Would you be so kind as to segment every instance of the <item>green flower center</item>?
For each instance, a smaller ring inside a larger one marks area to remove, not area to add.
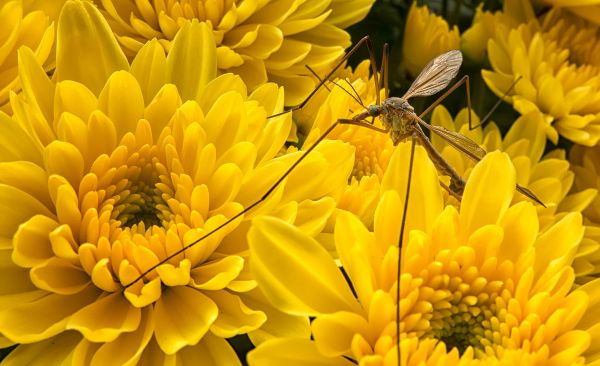
[[[489,311],[484,310],[475,316],[469,311],[465,312],[460,310],[460,306],[454,306],[449,310],[449,314],[445,312],[443,318],[436,321],[432,321],[432,329],[430,336],[437,339],[445,344],[449,352],[453,347],[457,349],[461,356],[470,345],[472,348],[484,350],[480,341],[484,334],[484,326],[486,317],[483,315]]]

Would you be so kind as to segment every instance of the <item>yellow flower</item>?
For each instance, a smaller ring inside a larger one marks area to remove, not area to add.
[[[46,70],[52,69],[54,64],[53,48],[55,35],[54,24],[54,11],[60,7],[63,1],[52,1],[25,2],[22,0],[15,0],[11,1],[3,1],[0,5],[0,22],[2,23],[3,31],[0,37],[0,78],[2,87],[0,89],[0,109],[6,112],[10,112],[9,97],[11,91],[18,92],[21,88],[17,70],[17,52],[20,46],[26,46],[32,49],[39,63],[45,65]]]
[[[260,345],[247,356],[251,366],[316,364],[337,365],[396,365],[397,351],[396,314],[399,310],[402,365],[539,364],[582,365],[598,317],[588,310],[588,290],[571,291],[574,275],[570,262],[583,234],[580,213],[568,214],[544,233],[539,233],[535,208],[528,201],[511,205],[516,178],[515,171],[507,155],[499,152],[490,153],[475,167],[467,184],[459,212],[454,206],[444,206],[437,172],[423,148],[417,147],[402,249],[401,279],[397,283],[398,250],[411,143],[402,143],[395,150],[382,182],[383,194],[376,211],[374,233],[370,231],[351,213],[340,214],[335,229],[335,244],[348,282],[328,253],[314,240],[281,220],[265,217],[255,219],[249,233],[251,256],[250,267],[266,297],[278,308],[291,314],[315,317],[311,324],[312,338],[275,338]],[[597,294],[589,301],[596,311]],[[400,304],[395,293],[400,286]],[[598,288],[598,282],[592,282],[589,287]]]
[[[440,106],[434,109],[431,120],[432,124],[441,126],[469,137],[487,151],[501,150],[508,154],[515,167],[518,184],[531,190],[546,206],[536,205],[540,227],[540,232],[544,232],[570,212],[581,212],[588,207],[597,196],[598,187],[578,187],[573,190],[574,170],[565,157],[565,151],[555,150],[544,155],[546,144],[543,118],[540,112],[532,111],[518,118],[503,138],[498,128],[493,122],[486,125],[484,130],[480,127],[470,131],[466,109],[461,110],[454,120],[445,108]],[[596,272],[600,271],[600,263],[593,258],[599,256],[600,238],[590,226],[586,226],[586,232],[573,265],[575,269],[578,283],[587,282],[590,271]],[[474,164],[472,160],[449,145],[434,134],[432,141],[435,147],[463,178],[468,179]],[[528,197],[517,193],[513,198],[513,202],[528,201]],[[479,118],[473,112],[472,117],[472,125],[479,125]],[[589,265],[590,260],[598,267],[591,269]],[[456,205],[459,203],[449,196],[449,201]]]
[[[249,1],[238,2],[227,0],[192,1],[188,0],[172,1],[161,0],[152,2],[97,0],[123,48],[131,55],[137,53],[148,39],[157,38],[166,51],[170,50],[173,38],[186,19],[196,19],[211,23],[217,46],[217,64],[220,72],[230,72],[240,75],[251,90],[268,80],[285,87],[286,106],[299,104],[315,87],[314,79],[308,75],[305,65],[309,65],[319,73],[326,72],[333,62],[342,56],[345,48],[351,45],[350,37],[343,29],[365,18],[374,0],[339,0],[328,2],[317,0],[288,0],[253,2]]]
[[[575,145],[570,152],[570,159],[575,176],[574,185],[574,191],[582,191],[587,189],[600,190],[600,147],[585,147]],[[586,236],[591,239],[587,242],[588,254],[580,259],[580,270],[584,275],[585,280],[589,280],[600,277],[600,239],[600,196],[596,196],[589,206],[583,210],[584,221],[587,225],[586,230]]]
[[[600,25],[600,1],[596,0],[537,0],[534,2],[538,3],[563,8],[575,14],[596,24]]]
[[[597,77],[600,69],[600,51],[598,33],[598,27],[557,8],[553,8],[538,19],[532,19],[515,27],[508,25],[497,27],[493,37],[488,43],[488,57],[493,70],[483,70],[482,75],[488,86],[498,95],[505,94],[516,79],[521,77],[508,98],[522,115],[536,109],[543,113],[547,127],[545,132],[550,140],[556,143],[559,135],[579,144],[594,146],[600,139],[600,81]]]
[[[0,113],[0,213],[3,266],[1,281],[0,335],[2,344],[21,343],[4,361],[23,365],[34,359],[41,364],[165,364],[174,362],[231,365],[241,364],[226,338],[248,333],[259,340],[266,337],[274,326],[281,330],[273,334],[287,335],[286,329],[308,329],[308,322],[282,313],[268,305],[258,291],[245,263],[248,252],[246,237],[250,219],[263,214],[275,215],[315,236],[326,223],[336,204],[327,194],[344,186],[352,167],[352,148],[340,142],[329,141],[308,157],[263,203],[191,248],[179,251],[256,202],[301,153],[279,156],[292,125],[289,114],[266,120],[267,116],[283,110],[283,91],[274,84],[264,84],[249,94],[241,78],[228,74],[216,77],[216,47],[209,26],[195,21],[183,25],[167,57],[157,40],[144,45],[130,66],[100,13],[91,2],[68,1],[62,11],[58,26],[57,69],[51,81],[30,50],[24,47],[19,54],[19,71],[24,93],[11,99],[14,119]]]
[[[459,31],[456,25],[450,30],[447,22],[441,17],[434,14],[431,14],[427,6],[418,7],[414,1],[407,16],[404,34],[404,39],[402,44],[403,66],[412,77],[416,77],[427,63],[435,57],[447,51],[455,49],[459,49],[460,41]]]
[[[488,57],[486,57],[487,41],[492,38],[498,27],[506,27],[511,28],[515,27],[520,23],[525,22],[535,17],[533,10],[527,1],[517,0],[506,0],[503,5],[503,10],[493,13],[483,10],[483,4],[477,7],[471,27],[463,32],[461,36],[461,49],[466,57],[482,65]]]

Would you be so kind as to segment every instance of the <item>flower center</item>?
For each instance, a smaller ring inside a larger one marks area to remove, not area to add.
[[[440,318],[431,321],[432,328],[429,334],[431,337],[437,339],[445,344],[448,351],[455,347],[461,356],[470,345],[472,348],[484,350],[480,341],[484,333],[484,329],[482,325],[485,324],[486,315],[490,313],[486,306],[473,307],[469,309],[465,309],[461,304],[457,304],[446,311],[439,313]]]

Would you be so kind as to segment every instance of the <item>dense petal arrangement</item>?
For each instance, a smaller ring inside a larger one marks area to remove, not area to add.
[[[583,235],[580,213],[568,214],[542,235],[538,230],[539,225],[534,207],[528,201],[511,205],[516,177],[508,156],[498,152],[488,154],[474,170],[467,184],[460,210],[444,205],[436,169],[420,147],[415,150],[413,178],[417,182],[411,188],[401,252],[402,261],[400,283],[396,277],[398,262],[398,240],[400,236],[410,145],[406,142],[396,149],[382,183],[382,198],[376,211],[374,232],[369,232],[355,216],[349,213],[340,215],[336,224],[335,241],[341,264],[349,283],[331,258],[316,241],[281,220],[266,218],[256,218],[250,231],[251,269],[265,294],[276,306],[291,314],[315,317],[311,325],[313,339],[291,338],[274,339],[262,344],[249,354],[249,365],[297,365],[312,364],[345,365],[396,364],[397,354],[396,311],[400,319],[400,357],[403,365],[441,364],[584,364],[583,354],[590,344],[589,322],[595,317],[585,318],[588,303],[586,291],[571,291],[575,273],[570,265],[573,254]],[[397,286],[401,286],[398,310]],[[492,189],[496,195],[485,194]]]
[[[170,50],[172,41],[182,24],[189,19],[197,19],[212,24],[213,32],[217,45],[217,64],[220,71],[236,73],[242,77],[248,87],[252,90],[267,80],[286,87],[286,105],[299,104],[314,87],[314,80],[303,66],[309,65],[318,72],[323,73],[330,67],[332,62],[343,56],[344,49],[351,44],[350,37],[343,29],[361,20],[371,8],[373,0],[336,0],[332,1],[310,0],[306,1],[296,0],[240,1],[221,0],[213,1],[127,1],[96,0],[103,10],[121,44],[131,54],[137,53],[148,39],[157,38],[166,51]]]
[[[0,38],[0,109],[10,112],[9,97],[10,92],[20,90],[20,82],[18,78],[17,63],[17,52],[20,46],[26,46],[33,50],[38,61],[50,70],[54,64],[53,49],[55,33],[54,17],[63,1],[47,2],[43,1],[33,2],[26,2],[22,0],[13,0],[11,1],[3,1],[0,5],[0,21],[2,25],[2,32]]]
[[[552,8],[538,19],[532,18],[516,27],[506,24],[497,26],[494,36],[490,39],[487,49],[492,70],[483,70],[482,75],[488,86],[500,97],[509,91],[509,99],[520,113],[525,114],[532,110],[538,110],[544,113],[547,137],[556,144],[559,135],[576,143],[591,146],[597,144],[600,139],[600,87],[597,76],[600,67],[598,53],[598,27],[559,8]],[[516,82],[514,89],[510,87]]]
[[[340,142],[325,143],[306,159],[255,209],[240,216],[243,209],[257,202],[302,152],[278,157],[291,128],[290,114],[270,119],[266,117],[283,109],[282,89],[267,83],[248,94],[242,79],[230,73],[216,77],[216,48],[209,26],[195,22],[184,25],[174,41],[168,58],[156,40],[144,46],[130,66],[100,13],[88,2],[68,1],[59,19],[56,79],[50,80],[29,48],[19,51],[19,72],[24,94],[11,96],[14,118],[1,114],[0,181],[3,255],[0,327],[3,344],[22,343],[5,361],[22,364],[35,357],[42,363],[69,362],[76,364],[146,364],[203,360],[203,364],[241,364],[226,338],[256,330],[272,315],[278,315],[277,325],[305,324],[279,312],[264,301],[246,267],[247,246],[245,237],[251,218],[267,213],[317,234],[323,228],[336,205],[329,192],[343,187],[352,168],[352,148]],[[90,64],[74,69],[73,48]],[[213,230],[211,236],[193,246],[186,247]],[[44,352],[51,345],[59,345],[59,352]],[[302,176],[317,178],[305,183]],[[76,30],[82,38],[69,37]],[[238,219],[222,226],[238,214]]]
[[[563,8],[587,20],[595,23],[600,25],[600,1],[596,0],[536,0],[536,3],[557,7]]]
[[[413,78],[417,76],[426,64],[435,57],[450,50],[459,49],[460,43],[459,29],[456,25],[451,29],[446,21],[441,17],[431,13],[427,6],[417,6],[416,2],[413,2],[407,17],[402,48],[403,60],[402,65]]]

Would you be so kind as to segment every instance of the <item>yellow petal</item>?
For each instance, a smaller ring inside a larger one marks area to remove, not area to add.
[[[173,354],[186,346],[193,345],[199,342],[206,333],[218,315],[218,309],[215,303],[209,298],[201,292],[187,287],[173,287],[164,291],[159,301],[155,305],[155,319],[156,323],[155,336],[158,343],[163,352],[167,354]]]
[[[238,295],[234,295],[227,291],[216,291],[210,293],[210,297],[215,303],[219,309],[218,316],[210,328],[212,333],[220,337],[227,338],[232,337],[238,334],[244,334],[260,327],[266,320],[265,314],[261,311],[249,308]]]
[[[40,214],[48,217],[53,218],[54,214],[49,211],[45,206],[36,199],[28,194],[14,187],[2,184],[0,184],[0,237],[8,238],[12,238],[19,225],[35,215]]]
[[[132,306],[121,294],[117,292],[104,297],[83,308],[72,316],[67,324],[67,329],[73,329],[82,333],[87,340],[94,342],[109,342],[115,340],[120,334],[133,331],[137,329],[140,323],[141,317],[141,313],[140,309]]]
[[[33,365],[60,365],[66,360],[82,338],[81,335],[75,332],[64,332],[57,336],[36,343],[20,345],[9,353],[6,358],[3,359],[2,363],[10,366]]]
[[[57,222],[46,216],[42,215],[35,215],[26,222],[20,225],[13,238],[13,242],[14,250],[12,256],[13,261],[18,265],[24,267],[32,267],[41,263],[54,256],[49,239],[50,232],[58,226]]]
[[[39,288],[51,292],[64,295],[69,295],[78,293],[90,284],[90,276],[78,266],[76,266],[63,259],[53,257],[42,265],[32,268],[30,273],[32,282]]]
[[[191,22],[188,22],[179,30],[167,57],[167,80],[176,85],[183,100],[191,100],[196,99],[206,84],[216,76],[216,47],[212,32],[206,23],[200,23],[195,20]]]
[[[95,5],[90,2],[78,2],[72,1],[66,3],[62,10],[58,23],[57,46],[57,59],[56,76],[58,81],[67,80],[79,81],[97,95],[110,75],[117,70],[129,70],[129,65],[108,24]]]
[[[219,290],[224,288],[233,280],[238,276],[242,269],[244,264],[243,258],[236,256],[228,256],[218,260],[207,262],[198,267],[192,269],[191,274],[193,281],[192,283],[195,288],[203,290]]]
[[[131,64],[131,72],[136,78],[144,97],[145,102],[148,103],[156,94],[160,88],[166,84],[167,69],[166,64],[166,56],[163,48],[156,39],[152,39],[143,46],[137,53]]]
[[[313,239],[307,236],[296,228],[279,219],[264,217],[260,217],[253,220],[253,225],[248,234],[249,243],[252,255],[250,265],[252,271],[262,290],[270,301],[283,311],[297,315],[312,315],[342,310],[358,311],[359,307],[343,277],[327,251]]]
[[[213,366],[226,365],[237,366],[241,366],[241,363],[232,346],[224,339],[216,336],[208,332],[199,344],[191,347],[186,347],[177,353],[177,360],[181,359],[182,364],[189,365],[197,364],[198,360],[202,360],[202,365]]]
[[[350,348],[354,334],[365,334],[369,332],[369,325],[363,317],[357,314],[348,312],[337,312],[337,313],[321,315],[314,320],[311,326],[316,344],[319,350],[324,356],[333,357],[342,355],[350,352]]]
[[[462,226],[465,230],[464,234],[468,236],[478,228],[488,224],[496,224],[502,216],[510,204],[516,185],[515,169],[511,163],[509,157],[505,154],[497,151],[487,154],[474,168],[470,176],[465,188],[461,204],[460,216]]]
[[[53,113],[54,85],[49,79],[46,73],[42,67],[38,62],[34,54],[28,47],[23,47],[18,50],[19,73],[19,77],[23,87],[23,91],[27,96],[30,102],[35,103],[42,113],[47,121],[51,121],[53,117]]]
[[[98,108],[105,113],[114,124],[116,128],[118,137],[122,137],[127,132],[134,131],[138,123],[139,119],[143,117],[144,109],[144,98],[136,79],[129,72],[123,71],[112,73],[99,95],[98,100]]]
[[[274,339],[267,341],[248,353],[247,359],[250,366],[275,366],[279,365],[294,366],[319,365],[322,366],[351,366],[356,364],[342,357],[326,357],[319,352],[314,341],[308,339],[290,338],[282,338],[280,339]]]

